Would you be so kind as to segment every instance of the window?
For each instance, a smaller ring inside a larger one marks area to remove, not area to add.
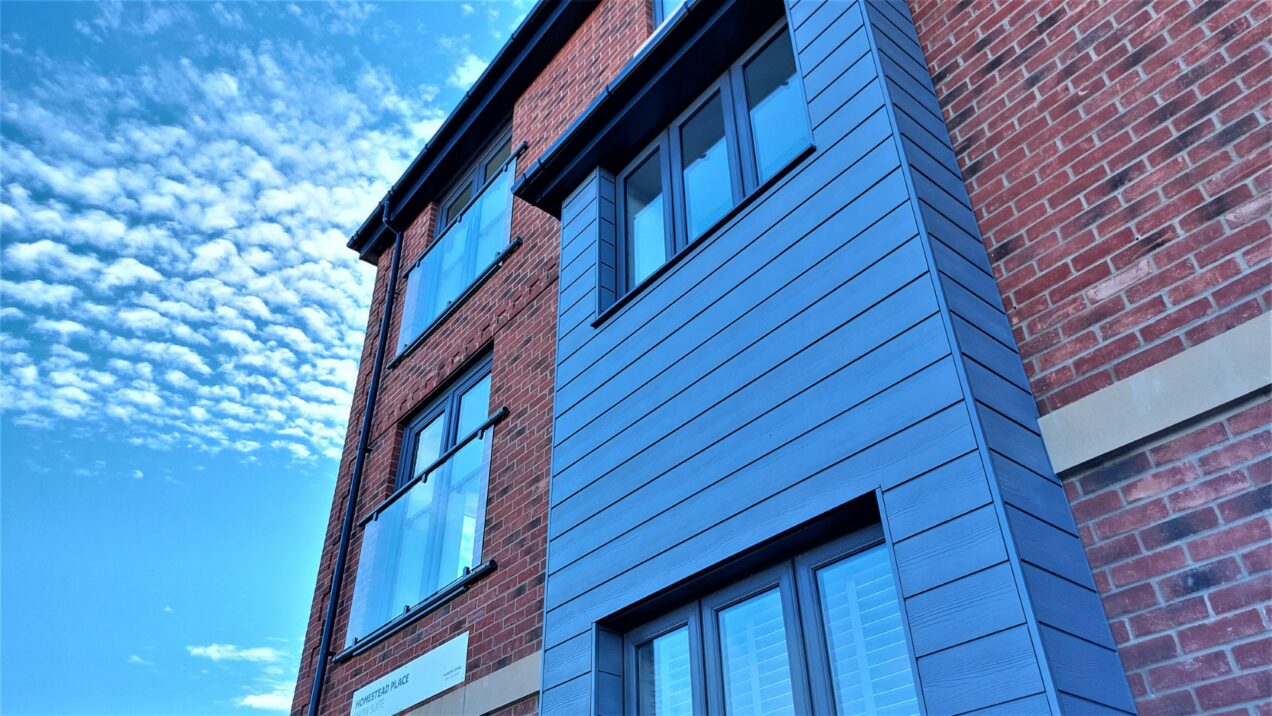
[[[920,710],[891,564],[878,526],[789,559],[628,632],[624,639],[628,711],[647,716],[671,714],[792,715],[810,713],[915,715]]]
[[[653,4],[654,18],[655,27],[662,24],[665,20],[673,15],[686,0],[652,0]]]
[[[441,204],[437,223],[440,234],[408,272],[398,345],[399,354],[408,349],[480,280],[502,256],[509,244],[512,200],[511,187],[515,172],[515,158],[506,139],[486,154]]]
[[[488,360],[470,371],[416,416],[406,428],[394,495],[376,510],[364,525],[347,640],[349,646],[413,609],[419,603],[466,574],[480,559],[490,445],[492,437],[489,416],[490,377]]]
[[[681,117],[661,133],[619,176],[621,249],[618,253],[620,294],[633,289],[670,258],[709,231],[748,195],[757,191],[811,146],[811,132],[788,30],[784,24],[771,30],[718,80]]]

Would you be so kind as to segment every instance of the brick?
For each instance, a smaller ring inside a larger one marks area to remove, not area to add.
[[[1172,634],[1163,635],[1124,645],[1118,650],[1125,667],[1128,671],[1134,671],[1153,664],[1164,662],[1177,656],[1179,652]]]
[[[1205,507],[1147,527],[1140,532],[1140,539],[1146,549],[1155,549],[1164,545],[1182,541],[1196,534],[1212,529],[1219,524],[1218,515],[1212,507]]]
[[[1097,568],[1137,556],[1142,553],[1139,540],[1135,534],[1125,534],[1120,537],[1087,547],[1087,557],[1092,567]]]
[[[1123,615],[1132,612],[1136,612],[1158,604],[1158,598],[1151,584],[1144,583],[1114,592],[1105,591],[1102,595],[1102,600],[1107,615],[1111,618]]]
[[[1198,713],[1197,707],[1191,691],[1183,690],[1152,698],[1140,700],[1137,705],[1142,716],[1183,716]]]
[[[1260,516],[1217,533],[1196,539],[1188,543],[1188,551],[1193,561],[1202,562],[1226,554],[1234,553],[1249,545],[1272,539],[1272,530],[1266,517]]]
[[[1254,634],[1262,632],[1264,628],[1262,618],[1258,610],[1250,610],[1217,618],[1205,624],[1183,628],[1178,633],[1180,649],[1184,652],[1190,652],[1230,642]]]
[[[1175,600],[1188,595],[1205,591],[1236,580],[1241,577],[1241,569],[1235,558],[1229,557],[1215,562],[1190,569],[1177,575],[1172,575],[1157,582],[1163,598],[1170,600]]]
[[[1150,553],[1114,566],[1111,571],[1112,580],[1115,586],[1121,587],[1180,569],[1188,563],[1187,555],[1181,547],[1176,546],[1161,551]]]
[[[1239,669],[1245,670],[1272,665],[1272,636],[1232,647],[1232,656]]]
[[[1266,700],[1272,697],[1272,674],[1265,670],[1259,672],[1244,674],[1199,686],[1196,690],[1197,699],[1203,709],[1214,709],[1249,701]]]
[[[1233,522],[1257,514],[1265,513],[1272,509],[1272,485],[1266,485],[1256,489],[1228,499],[1223,502],[1219,503],[1219,511],[1225,522]]]
[[[1212,610],[1215,614],[1222,614],[1246,607],[1272,602],[1272,575],[1265,574],[1248,578],[1234,585],[1213,591],[1206,595]]]
[[[1149,681],[1154,690],[1164,691],[1181,686],[1196,683],[1231,673],[1232,669],[1227,654],[1221,651],[1216,651],[1186,659],[1149,670],[1148,675]]]
[[[1230,443],[1201,457],[1198,464],[1206,474],[1212,474],[1246,462],[1256,457],[1272,453],[1272,432],[1263,431]]]
[[[1164,500],[1159,499],[1130,507],[1122,511],[1104,518],[1095,524],[1095,531],[1103,540],[1125,532],[1136,530],[1165,518],[1168,513]]]
[[[1155,465],[1164,465],[1222,442],[1228,435],[1221,424],[1212,424],[1188,433],[1167,443],[1152,449],[1150,454]]]
[[[1201,597],[1193,597],[1188,599],[1170,603],[1131,617],[1127,620],[1133,635],[1137,638],[1143,637],[1206,619],[1209,615],[1206,600]],[[1154,688],[1160,689],[1168,688],[1154,684]]]
[[[1240,491],[1246,488],[1249,484],[1244,471],[1238,470],[1210,478],[1193,486],[1172,493],[1167,497],[1172,510],[1178,512],[1194,508],[1200,505],[1216,501],[1220,498]]]
[[[1198,474],[1194,465],[1190,463],[1182,463],[1160,470],[1138,480],[1133,481],[1122,488],[1123,497],[1129,503],[1136,502],[1163,494],[1195,478]]]

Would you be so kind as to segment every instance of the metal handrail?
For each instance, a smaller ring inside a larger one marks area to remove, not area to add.
[[[510,412],[507,407],[503,407],[454,446],[446,451],[416,476],[398,488],[387,498],[379,504],[357,523],[358,528],[363,528],[368,523],[374,520],[394,502],[418,484],[426,479],[428,475],[450,460],[472,441],[481,438],[484,432],[506,417]]]

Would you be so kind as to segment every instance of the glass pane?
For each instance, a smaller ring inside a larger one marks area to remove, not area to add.
[[[399,351],[407,347],[471,286],[478,276],[487,270],[507,245],[510,231],[511,211],[511,180],[515,171],[514,162],[509,162],[498,177],[488,185],[467,210],[459,221],[450,226],[430,247],[420,262],[408,275],[401,327],[399,331]]]
[[[753,59],[744,67],[744,78],[759,180],[763,182],[775,174],[811,143],[806,112],[801,94],[797,86],[796,69],[788,32],[783,31]]]
[[[918,713],[916,693],[893,576],[885,546],[879,546],[818,570],[817,579],[823,623],[828,645],[833,686],[838,714],[870,713],[894,715]]]
[[[498,147],[486,162],[483,175],[483,180],[488,181],[499,172],[503,164],[511,155],[511,142],[509,140]]]
[[[659,18],[660,22],[670,17],[686,0],[656,0],[660,9],[660,14]]]
[[[726,711],[731,715],[754,714],[774,715],[795,714],[784,620],[780,594],[776,588],[719,612],[719,621]]]
[[[682,170],[684,180],[688,235],[690,239],[698,237],[733,206],[733,196],[727,149],[722,103],[719,94],[713,98],[681,128]]]
[[[460,405],[458,414],[457,439],[463,439],[489,418],[490,376],[488,375],[466,391],[460,398]]]
[[[651,640],[637,649],[638,716],[688,716],[692,714],[692,680],[688,627],[682,627],[674,631]]]
[[[414,454],[411,478],[419,477],[421,473],[435,462],[442,452],[443,430],[445,414],[443,412],[415,434]]]
[[[443,218],[447,225],[454,222],[472,198],[472,191],[471,178],[465,186],[465,187],[448,202],[445,209]]]
[[[630,248],[630,267],[629,274],[632,286],[638,283],[667,261],[660,153],[656,151],[627,177],[625,184],[626,232]]]
[[[350,645],[406,611],[457,578],[480,557],[486,487],[492,431],[487,431],[481,440],[474,440],[389,505],[363,529],[346,643]]]

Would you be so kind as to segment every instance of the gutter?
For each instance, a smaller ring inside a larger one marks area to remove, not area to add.
[[[402,234],[389,223],[390,190],[383,199],[381,221],[384,227],[394,234],[393,251],[380,328],[364,410],[333,572],[326,613],[318,653],[318,660],[312,681],[308,712],[308,716],[318,716],[327,666],[331,658],[331,641],[346,565],[350,537],[353,529],[359,487],[365,464],[367,448],[384,361],[385,351],[399,272],[403,239]]]

